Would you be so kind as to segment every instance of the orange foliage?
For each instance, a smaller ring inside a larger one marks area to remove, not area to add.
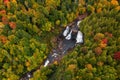
[[[7,5],[10,0],[3,0],[4,4]]]
[[[3,36],[0,36],[0,39],[3,44],[5,44],[7,41],[7,37]]]
[[[102,49],[106,47],[108,42],[108,40],[109,39],[105,38],[103,39],[102,39],[100,44],[99,45],[101,49],[102,47]]]
[[[111,3],[111,4],[115,6],[119,5],[118,1],[116,0],[112,0]]]
[[[14,22],[9,22],[10,28],[15,29],[16,27],[16,23]]]
[[[3,0],[4,5],[6,6],[9,11],[10,9],[10,0]]]
[[[100,48],[104,49],[102,48],[104,48],[108,45],[106,44],[101,43],[99,44]]]
[[[0,14],[6,14],[6,10],[0,10]]]
[[[102,51],[101,47],[96,47],[94,50],[94,52],[98,55],[99,55],[103,52]]]
[[[97,13],[100,13],[102,10],[102,8],[98,8],[97,11]]]
[[[9,21],[7,17],[3,16],[2,19],[3,24],[6,24],[4,25],[8,24]]]

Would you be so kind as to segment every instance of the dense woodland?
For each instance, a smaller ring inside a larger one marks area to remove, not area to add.
[[[72,50],[65,56],[63,58],[60,62],[56,62],[49,67],[43,67],[35,72],[33,78],[30,80],[120,80],[120,0],[0,0],[0,80],[17,80],[25,73],[41,65],[42,63],[50,52],[52,48],[56,46],[55,42],[56,38],[64,27],[68,24],[72,22],[78,15],[83,14],[87,12],[90,15],[84,19],[80,24],[80,29],[84,34],[84,44],[79,45]]]

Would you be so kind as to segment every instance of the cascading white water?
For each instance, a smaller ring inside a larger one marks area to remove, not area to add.
[[[75,45],[81,43],[83,43],[84,42],[83,37],[84,37],[82,32],[78,30],[80,29],[78,29],[80,22],[81,24],[81,20],[79,21],[76,22],[78,23],[74,22],[77,23],[72,25],[76,28],[73,28],[73,29],[74,30],[74,29],[78,31],[75,32],[77,34],[73,35],[72,36],[72,32],[73,32],[75,31],[72,31],[72,29],[69,27],[71,26],[67,26],[65,30],[64,30],[62,34],[64,37],[64,39],[60,42],[58,46],[60,45],[62,46],[58,47],[58,50],[58,51],[54,51],[56,52],[53,51],[52,53],[54,53],[48,56],[50,57],[48,57],[43,65],[45,67],[49,66],[51,64],[56,60],[57,60],[65,54],[69,49],[74,48]],[[24,74],[26,75],[24,76],[19,80],[29,80],[32,76],[34,71],[30,71],[30,72],[26,74],[28,75]],[[60,53],[61,51],[62,55],[58,53],[60,52],[57,52],[59,51],[60,49],[61,50]],[[75,37],[77,39],[75,40],[70,38]]]
[[[83,35],[81,31],[78,31],[76,39],[76,43],[83,43]]]
[[[63,33],[64,38],[66,36],[67,36],[68,33],[70,29],[69,26],[67,26]]]
[[[78,27],[79,25],[81,22],[82,21],[78,21],[77,24]]]
[[[65,36],[65,39],[70,40],[71,38],[72,29],[69,34],[68,34],[66,38]]]
[[[45,68],[49,63],[51,61],[47,60],[46,60],[44,66]]]

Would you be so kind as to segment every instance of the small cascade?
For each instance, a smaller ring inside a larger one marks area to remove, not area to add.
[[[77,21],[73,21],[72,24],[71,22],[69,26],[66,26],[65,30],[59,35],[63,37],[62,38],[60,37],[59,36],[60,40],[61,41],[59,41],[56,49],[52,49],[54,50],[49,54],[47,58],[42,65],[45,67],[46,67],[54,63],[55,61],[60,62],[60,61],[65,54],[66,56],[67,51],[68,51],[75,47],[77,43],[78,44],[82,44],[84,41],[83,37],[84,39],[83,33],[79,30],[78,26],[79,28],[79,24],[80,24],[82,19],[86,17],[85,15],[87,14],[83,15],[84,16],[79,16]],[[33,78],[33,74],[36,70],[40,69],[41,65],[39,67],[35,69],[30,71],[31,72],[28,72],[22,76],[19,80],[29,80],[32,76]]]
[[[68,33],[70,29],[69,26],[67,26],[63,33],[63,36],[67,36]]]

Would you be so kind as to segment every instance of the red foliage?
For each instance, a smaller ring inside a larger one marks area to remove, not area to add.
[[[3,1],[5,5],[11,0],[3,0]]]
[[[6,14],[6,10],[0,10],[0,14]]]
[[[3,16],[2,19],[3,24],[6,24],[4,25],[8,24],[9,21],[7,17]]]
[[[15,29],[16,27],[16,23],[14,22],[9,22],[10,28]]]
[[[114,59],[119,60],[120,60],[120,50],[118,53],[117,51],[114,55]]]
[[[108,42],[108,40],[109,39],[106,38],[102,39],[102,43],[105,44],[109,43]]]

